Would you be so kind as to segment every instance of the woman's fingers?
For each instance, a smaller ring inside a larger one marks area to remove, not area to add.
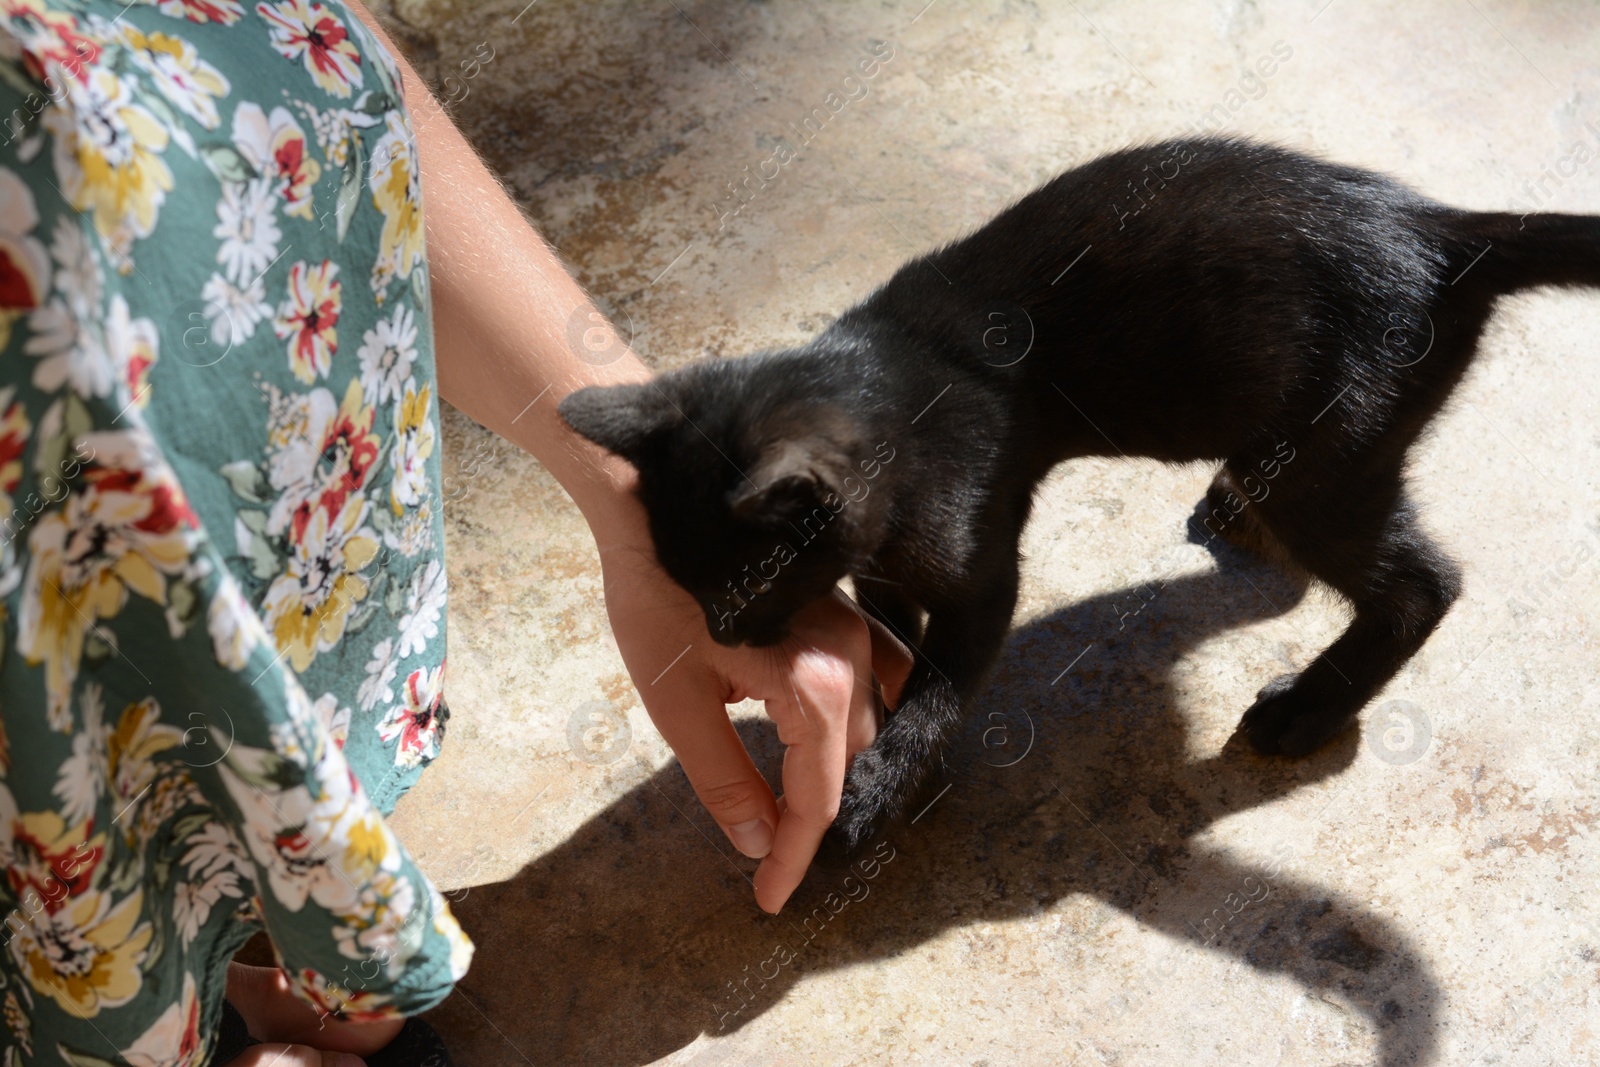
[[[880,697],[875,681],[869,670],[864,678],[858,677],[850,701],[846,735],[846,751],[847,761],[858,753],[870,747],[876,736],[880,720],[879,707]]]
[[[913,657],[907,646],[876,618],[862,612],[861,616],[866,622],[871,638],[871,661],[872,669],[877,678],[886,708],[890,710],[898,706],[907,679],[914,663]]]
[[[679,662],[647,692],[641,691],[647,711],[680,762],[700,802],[738,850],[750,858],[761,859],[770,853],[780,820],[772,790],[753,763],[729,717],[724,701],[727,695],[717,676],[696,658],[691,662]],[[695,657],[692,646],[684,660]]]
[[[762,862],[754,878],[756,898],[762,909],[775,914],[799,885],[838,810],[846,765],[846,745],[852,706],[859,696],[871,701],[870,685],[861,684],[863,674],[847,655],[826,648],[802,646],[790,658],[791,694],[768,697],[767,709],[786,748],[783,764],[784,807],[771,853]],[[858,649],[860,661],[867,659],[865,647]]]
[[[678,757],[701,803],[740,852],[762,861],[754,880],[758,904],[770,913],[778,911],[800,883],[839,807],[848,756],[871,745],[878,722],[872,672],[877,667],[888,702],[896,702],[910,668],[910,654],[884,628],[866,619],[841,590],[806,607],[795,617],[792,637],[777,648],[726,648],[711,642],[698,606],[643,554],[604,554],[607,605],[618,644],[650,717]],[[785,745],[782,808],[746,751],[727,714],[726,703],[747,697],[764,701]]]
[[[789,691],[766,695],[766,707],[786,748],[783,769],[783,808],[772,853],[763,862],[754,879],[758,905],[775,914],[800,884],[839,808],[848,756],[870,745],[876,726],[876,703],[872,675],[873,644],[871,630],[854,604],[837,589],[834,594],[807,607],[796,617],[793,636],[784,646],[791,652],[784,666]],[[903,683],[904,671],[889,658],[884,659],[897,686]]]
[[[779,820],[773,792],[752,762],[728,716],[726,703],[730,696],[725,660],[728,651],[710,641],[700,612],[692,600],[653,565],[642,567],[636,558],[617,558],[606,580],[607,605],[618,645],[649,716],[678,758],[699,800],[739,852],[758,860],[770,851]]]

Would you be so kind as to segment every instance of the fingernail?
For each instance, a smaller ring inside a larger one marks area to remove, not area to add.
[[[366,1067],[365,1061],[352,1054],[344,1053],[337,1056],[335,1063],[335,1067]]]
[[[773,830],[765,820],[755,819],[726,828],[730,838],[739,851],[751,859],[759,859],[765,857],[771,850],[773,839]]]

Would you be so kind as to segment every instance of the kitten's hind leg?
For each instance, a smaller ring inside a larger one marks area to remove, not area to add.
[[[1266,480],[1252,475],[1241,476],[1230,463],[1219,470],[1189,521],[1189,541],[1214,551],[1219,539],[1264,558],[1282,560],[1286,555],[1254,513],[1253,506],[1256,497],[1271,490]]]
[[[1338,491],[1326,483],[1299,497],[1278,493],[1258,504],[1260,520],[1298,564],[1333,587],[1354,605],[1355,617],[1342,636],[1298,676],[1286,676],[1267,686],[1241,720],[1241,730],[1260,753],[1298,756],[1310,753],[1347,728],[1367,701],[1383,687],[1428,638],[1460,592],[1459,569],[1420,528],[1397,471],[1383,474],[1343,481]]]
[[[1002,647],[1016,602],[1018,579],[1014,557],[1009,568],[970,585],[979,591],[969,603],[932,612],[900,702],[872,746],[856,756],[847,775],[840,809],[825,842],[827,858],[838,862],[881,833],[891,821],[909,813],[908,806],[918,798],[961,721],[965,704],[973,698]]]

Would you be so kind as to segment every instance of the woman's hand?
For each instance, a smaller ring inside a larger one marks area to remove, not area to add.
[[[657,564],[639,503],[622,501],[616,515],[594,529],[601,554],[607,609],[619,648],[649,715],[678,757],[700,801],[742,854],[762,860],[754,879],[756,901],[767,912],[776,913],[800,883],[838,809],[848,759],[873,743],[878,718],[873,674],[877,675],[886,704],[895,705],[912,663],[906,647],[838,590],[798,614],[790,637],[778,646],[728,648],[711,640],[700,607]],[[752,762],[730,720],[726,705],[746,699],[763,700],[785,747],[782,800],[777,799]]]
[[[538,457],[585,513],[602,553],[608,610],[623,656],[649,714],[678,756],[703,803],[742,852],[765,857],[755,879],[758,903],[775,913],[797,886],[838,807],[847,757],[870,744],[875,729],[871,674],[875,668],[888,701],[894,703],[911,664],[908,652],[839,592],[800,613],[792,640],[770,649],[727,649],[712,642],[698,607],[657,566],[641,507],[628,488],[634,475],[626,464],[573,433],[558,417],[557,402],[581,387],[648,380],[649,371],[618,336],[595,348],[574,344],[575,323],[585,337],[604,320],[476,155],[411,67],[402,60],[402,78],[419,146],[440,395],[470,417]],[[783,767],[786,806],[778,803],[746,754],[724,706],[745,698],[763,699],[788,749]],[[384,36],[371,14],[358,6],[353,9],[374,32]]]

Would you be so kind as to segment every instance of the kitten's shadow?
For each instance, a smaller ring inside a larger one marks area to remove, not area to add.
[[[454,908],[479,948],[470,975],[433,1017],[464,1063],[648,1063],[686,1046],[702,1033],[736,1029],[777,1002],[805,975],[899,955],[953,927],[1033,916],[1069,894],[1093,896],[1175,939],[1231,955],[1258,970],[1288,974],[1313,996],[1335,998],[1371,1019],[1384,1065],[1428,1061],[1439,994],[1428,968],[1393,922],[1301,879],[1317,863],[1300,842],[1263,839],[1251,852],[1270,860],[1250,865],[1192,840],[1218,819],[1271,801],[1344,769],[1356,755],[1355,737],[1304,762],[1267,761],[1246,752],[1237,737],[1209,759],[1189,760],[1177,707],[1184,683],[1177,661],[1199,641],[1226,628],[1273,616],[1303,592],[1265,568],[1246,563],[1249,582],[1219,571],[1094,599],[1024,625],[1011,634],[1002,661],[944,775],[950,787],[915,823],[889,836],[894,855],[868,879],[815,870],[780,917],[766,918],[754,905],[744,862],[702,812],[676,764],[653,775],[507,882],[473,888]],[[1113,1035],[1138,1031],[1121,1013],[1161,1014],[1172,978],[1201,958],[1174,948],[1112,1003],[1074,1003],[1072,1014]],[[1270,1009],[1240,1040],[1242,1053],[1292,1026],[1287,1007]],[[775,770],[779,751],[763,722],[740,724],[748,745]],[[1094,934],[1069,935],[1058,960],[1093,951]],[[1076,1052],[1093,1042],[1107,1040],[1070,1029],[1059,1037]],[[1240,663],[1239,670],[1271,676],[1261,663]]]

